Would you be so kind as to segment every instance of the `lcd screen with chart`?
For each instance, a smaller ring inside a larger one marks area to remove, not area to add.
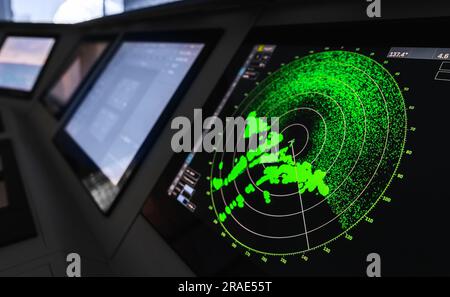
[[[71,62],[61,76],[50,89],[43,99],[45,105],[49,112],[57,117],[61,116],[68,106],[75,92],[85,78],[105,52],[111,42],[109,39],[102,39],[96,40],[92,38],[81,42],[75,52]]]
[[[127,36],[117,48],[105,67],[79,99],[80,103],[72,112],[55,138],[56,144],[66,157],[102,212],[108,213],[117,197],[142,157],[149,144],[156,135],[165,118],[178,100],[210,47],[212,35],[208,32],[200,33],[193,40],[180,37],[180,41],[176,40],[177,35],[158,35],[154,38],[143,35]]]
[[[23,36],[6,36],[0,49],[0,89],[12,91],[26,93],[32,92],[42,70],[45,65],[55,43],[55,38],[51,37]]]
[[[175,155],[151,192],[143,209],[143,215],[197,275],[312,276],[332,276],[365,275],[372,255],[379,255],[383,262],[383,275],[448,275],[449,258],[441,253],[450,249],[450,240],[446,234],[450,223],[445,219],[450,203],[445,188],[445,169],[450,162],[445,145],[440,144],[445,133],[450,82],[449,42],[431,34],[418,37],[416,29],[441,25],[441,20],[436,23],[424,21],[377,23],[379,35],[354,36],[351,29],[356,24],[311,25],[257,28],[249,35],[203,110],[204,115],[218,115],[224,124],[226,117],[246,119],[245,126],[215,143],[225,152],[200,152],[202,145],[194,147],[194,151]],[[374,32],[370,23],[360,23],[361,28]],[[397,35],[391,32],[392,25],[407,34]],[[256,137],[258,145],[249,149],[250,139]],[[224,146],[232,140],[231,152]],[[244,143],[245,150],[238,151],[239,143]]]

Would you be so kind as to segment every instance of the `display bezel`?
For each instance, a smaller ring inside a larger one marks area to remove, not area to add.
[[[137,170],[137,168],[167,122],[175,108],[183,97],[200,70],[216,43],[222,35],[222,29],[207,29],[203,30],[159,32],[146,32],[128,33],[124,35],[114,48],[91,75],[89,77],[86,82],[73,99],[74,103],[66,113],[61,125],[54,137],[53,141],[68,163],[91,197],[93,202],[104,215],[109,215],[117,203],[128,182]],[[146,137],[143,143],[117,185],[118,186],[114,186],[95,164],[70,136],[65,130],[66,125],[75,112],[85,97],[94,85],[97,79],[103,72],[123,42],[129,41],[146,42],[167,42],[190,43],[203,43],[204,47],[164,109],[150,132]],[[117,188],[118,192],[112,202],[107,209],[102,209],[100,206],[93,198],[92,192],[84,185],[82,180],[95,173],[111,186]]]

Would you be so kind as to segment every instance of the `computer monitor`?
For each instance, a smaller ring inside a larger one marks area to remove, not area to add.
[[[43,102],[50,113],[58,118],[60,117],[69,105],[71,99],[78,88],[105,52],[111,42],[111,38],[96,38],[92,37],[81,41],[74,53],[71,62],[64,71],[48,92],[43,98]]]
[[[0,49],[0,89],[14,91],[18,93],[28,93],[32,92],[42,70],[45,65],[55,43],[55,37],[29,36],[16,36],[8,35],[5,39]]]
[[[147,34],[130,35],[126,36],[101,72],[79,98],[80,103],[72,112],[55,138],[56,144],[67,158],[102,212],[108,213],[120,192],[142,158],[150,143],[155,140],[156,134],[192,79],[200,64],[204,59],[217,35],[207,30],[187,35],[181,33]]]
[[[450,247],[446,217],[450,204],[445,186],[447,177],[445,172],[450,160],[445,142],[450,92],[450,45],[438,32],[430,34],[432,28],[449,26],[450,19],[432,21],[398,21],[321,24],[255,28],[249,35],[203,109],[203,118],[217,114],[225,127],[226,117],[246,119],[246,124],[231,137],[224,133],[223,144],[231,143],[231,150],[207,152],[199,146],[194,151],[175,155],[154,186],[143,209],[143,215],[198,275],[309,276],[348,275],[366,275],[368,253],[377,252],[383,260],[383,275],[447,275],[449,262],[436,248],[445,253]],[[248,140],[254,137],[260,142],[256,148],[251,148]],[[354,27],[369,34],[355,34]],[[243,151],[238,149],[241,142],[246,145]],[[211,131],[205,130],[204,139]],[[193,143],[203,143],[196,138]]]

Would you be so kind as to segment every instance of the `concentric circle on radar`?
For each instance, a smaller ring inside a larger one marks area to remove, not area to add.
[[[406,112],[403,96],[393,76],[380,64],[367,56],[347,51],[327,51],[306,56],[285,65],[258,84],[239,107],[235,113],[248,119],[262,117],[279,117],[279,131],[272,131],[270,125],[264,127],[267,137],[261,140],[256,148],[248,149],[243,153],[214,153],[210,179],[210,192],[215,218],[227,236],[246,249],[268,255],[293,255],[315,249],[336,239],[358,224],[376,204],[388,187],[398,167],[406,140]],[[263,126],[256,125],[254,129],[246,129],[243,138],[249,138]]]

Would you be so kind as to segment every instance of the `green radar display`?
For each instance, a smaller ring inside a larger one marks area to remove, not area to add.
[[[448,234],[450,201],[445,185],[450,160],[445,140],[450,102],[450,48],[437,39],[432,40],[435,24],[400,22],[373,25],[369,22],[358,24],[365,31],[378,33],[358,35],[353,31],[354,24],[322,24],[255,27],[246,38],[201,109],[196,105],[186,111],[187,124],[173,129],[172,143],[178,143],[182,150],[176,150],[165,169],[157,172],[159,176],[142,210],[145,218],[197,276],[368,276],[379,258],[382,276],[423,276],[448,275],[450,242]],[[415,35],[429,28],[421,38]],[[191,134],[192,138],[179,138]]]
[[[406,109],[403,95],[393,75],[380,63],[369,56],[355,52],[339,50],[329,50],[298,57],[269,74],[242,98],[242,103],[235,107],[234,117],[241,116],[247,119],[245,131],[241,131],[239,139],[249,145],[245,140],[265,132],[265,137],[260,136],[258,145],[243,151],[214,153],[208,175],[210,207],[214,213],[213,220],[220,227],[222,236],[230,238],[235,246],[240,246],[247,251],[268,256],[286,256],[300,254],[325,246],[345,234],[360,222],[369,218],[369,214],[383,196],[395,176],[405,148],[407,125]],[[273,129],[269,120],[267,125],[257,124],[260,118],[278,118],[277,129]]]

